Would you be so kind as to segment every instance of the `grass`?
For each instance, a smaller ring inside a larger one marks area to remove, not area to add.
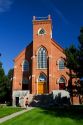
[[[83,125],[83,107],[81,108],[76,108],[72,107],[74,108],[70,107],[72,108],[61,108],[47,109],[48,110],[44,109],[36,108],[21,115],[17,117],[3,123],[0,125]]]
[[[4,117],[5,116],[9,115],[18,111],[22,110],[23,109],[19,108],[15,107],[17,108],[5,106],[0,106],[0,118]]]

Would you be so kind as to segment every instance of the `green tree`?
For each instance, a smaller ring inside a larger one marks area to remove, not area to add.
[[[6,84],[8,81],[7,77],[5,75],[4,69],[2,67],[2,63],[0,61],[0,102],[5,102],[6,101],[7,89],[7,84]]]
[[[78,74],[79,78],[83,78],[83,26],[80,30],[80,34],[78,38],[79,42],[79,50],[78,61],[79,65]]]
[[[78,58],[78,66],[79,64],[78,73],[78,77],[80,78],[80,82],[78,83],[80,83],[79,92],[80,96],[79,97],[80,103],[83,104],[83,27],[81,27],[80,32],[80,34],[78,38],[79,42],[78,51],[79,51]]]
[[[69,74],[71,77],[78,77],[76,76],[78,71],[79,70],[77,70],[79,66],[78,63],[78,58],[77,60],[78,54],[78,52],[77,47],[76,49],[74,45],[69,46],[71,47],[65,49],[66,61],[66,67],[70,70],[71,70]]]
[[[7,94],[9,95],[8,98],[9,96],[8,101],[9,102],[11,106],[12,102],[12,87],[13,77],[14,69],[10,69],[8,72],[7,77],[9,82],[7,86],[9,86],[8,93]]]
[[[78,48],[74,48],[76,47],[73,45],[66,49],[65,48],[66,62],[66,66],[69,70],[71,72],[67,73],[68,74],[70,78],[68,86],[69,88],[68,87],[71,97],[73,96],[72,79],[75,78],[82,78],[83,80],[83,26],[80,30],[80,34],[78,38],[79,42],[79,44]],[[79,101],[80,99],[80,95],[83,95],[83,85],[80,83],[83,83],[83,82],[79,82],[79,80],[74,83],[76,83],[74,87],[75,88],[77,93],[79,96]],[[73,103],[73,100],[72,101]]]
[[[5,76],[4,68],[3,70],[2,64],[0,61],[0,103],[9,102],[13,101],[12,100],[12,83],[13,73],[13,69],[10,69],[7,76],[6,74]]]
[[[8,75],[7,75],[10,81],[12,81],[13,77],[14,69],[10,69],[8,72]]]
[[[70,47],[65,49],[65,53],[66,57],[65,61],[66,63],[65,64],[68,69],[69,69],[69,73],[68,71],[67,73],[69,77],[68,87],[67,88],[70,93],[72,105],[73,103],[73,90],[72,79],[77,77],[77,74],[78,62],[77,58],[78,54],[78,50],[74,47],[76,46],[72,45]]]

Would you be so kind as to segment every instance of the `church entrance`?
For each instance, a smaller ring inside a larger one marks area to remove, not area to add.
[[[46,93],[46,83],[42,82],[38,82],[38,94],[42,94]]]
[[[38,79],[38,94],[42,94],[47,93],[47,78],[44,74],[40,74],[39,78]]]

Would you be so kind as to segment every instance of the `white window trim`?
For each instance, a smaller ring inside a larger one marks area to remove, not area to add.
[[[38,29],[38,35],[41,36],[42,36],[46,34],[46,30],[44,28],[40,28]],[[45,32],[42,34],[39,33],[39,32],[43,29]]]
[[[37,67],[36,69],[40,70],[44,69],[42,70],[47,70],[47,68],[39,68]],[[38,66],[38,65],[37,64],[37,66]]]
[[[44,47],[41,46],[38,50],[37,53],[37,69],[39,69],[41,69],[39,70],[44,69],[42,70],[47,69],[47,67],[45,68],[40,68],[42,67],[39,68],[38,65],[38,53],[41,48],[45,48]],[[46,51],[47,54],[47,50],[45,49]],[[47,58],[46,57],[46,59],[47,59]],[[46,61],[47,63],[47,60]]]

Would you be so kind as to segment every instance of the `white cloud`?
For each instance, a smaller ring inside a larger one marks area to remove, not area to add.
[[[13,0],[0,0],[0,13],[3,12],[8,11],[6,10],[10,9],[11,5],[13,4]]]

